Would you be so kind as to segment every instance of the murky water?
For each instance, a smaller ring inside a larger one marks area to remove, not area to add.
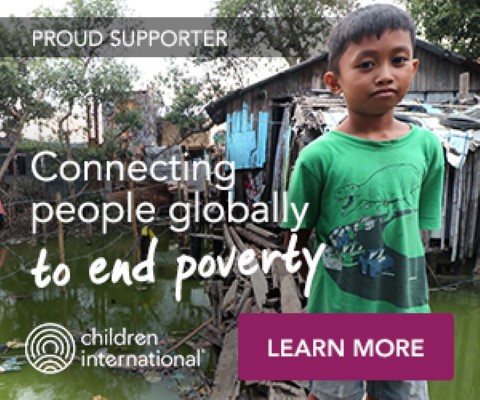
[[[162,236],[159,241],[155,263],[156,283],[148,286],[136,284],[127,287],[122,281],[116,284],[108,283],[96,286],[91,281],[88,274],[90,263],[98,257],[105,257],[108,263],[106,271],[110,271],[114,260],[125,256],[132,245],[132,237],[128,234],[121,235],[115,234],[97,237],[93,246],[87,246],[82,238],[67,238],[65,248],[66,263],[71,269],[71,279],[63,294],[61,289],[53,285],[43,289],[37,288],[31,275],[23,272],[4,278],[18,269],[21,257],[26,263],[38,259],[39,247],[27,244],[23,244],[11,247],[18,257],[9,252],[0,272],[0,344],[15,338],[24,340],[33,328],[45,322],[55,322],[75,331],[84,331],[90,327],[102,332],[107,328],[112,328],[115,333],[125,328],[127,332],[156,333],[160,339],[172,337],[180,338],[211,316],[203,306],[209,305],[204,288],[199,281],[190,280],[184,283],[182,303],[175,302],[175,285],[177,249],[173,249],[175,241],[174,237]],[[100,367],[82,367],[79,362],[75,362],[60,374],[50,376],[39,373],[29,366],[23,366],[21,372],[12,372],[0,375],[0,400],[56,400],[75,399],[90,400],[92,396],[100,394],[111,400],[134,399],[142,400],[177,399],[176,383],[168,377],[157,383],[150,383],[140,375],[112,370]],[[56,238],[47,244],[48,262],[56,266],[58,260]],[[149,352],[156,349],[138,347],[136,349],[116,348],[117,353]],[[202,363],[206,367],[209,361],[208,352],[202,355]],[[23,350],[8,351],[8,355],[23,354]],[[193,354],[194,350],[185,348],[179,351]],[[102,249],[86,257],[78,258],[97,249]],[[11,295],[32,295],[26,298],[17,298]],[[88,350],[87,354],[94,354],[94,350]]]
[[[129,234],[114,234],[97,237],[93,246],[87,246],[82,238],[66,238],[66,262],[71,268],[72,276],[64,292],[52,285],[44,289],[37,289],[32,276],[22,272],[14,273],[21,263],[19,257],[30,267],[36,262],[40,248],[26,243],[11,247],[18,256],[8,253],[0,272],[0,344],[15,338],[24,339],[33,328],[44,322],[56,322],[72,330],[81,331],[94,327],[98,330],[110,328],[117,332],[124,328],[129,332],[155,333],[161,338],[180,337],[210,317],[204,306],[209,305],[205,290],[200,281],[191,280],[184,282],[183,299],[179,304],[174,299],[176,270],[175,259],[178,255],[178,250],[174,249],[175,237],[162,236],[159,241],[156,258],[156,282],[152,286],[116,284],[107,283],[99,286],[92,284],[88,275],[88,267],[93,260],[101,256],[107,259],[109,269],[116,258],[124,258],[132,244],[132,239]],[[155,384],[136,374],[115,371],[99,367],[82,367],[76,362],[59,375],[43,375],[29,366],[23,366],[21,372],[13,372],[0,375],[0,400],[90,400],[92,396],[100,394],[111,400],[161,400],[178,399],[176,383],[168,377]],[[455,378],[451,381],[430,381],[430,400],[472,400],[480,397],[480,293],[465,289],[454,292],[431,293],[431,304],[433,312],[453,313],[455,317]],[[56,239],[52,239],[47,246],[49,263],[55,265],[58,261]],[[206,368],[210,361],[207,353],[202,356],[202,365]],[[23,350],[9,351],[8,355],[23,354]],[[120,347],[120,351],[131,352],[140,350]],[[32,295],[25,298],[17,298],[11,295]],[[194,350],[182,349],[184,353]]]
[[[471,290],[461,290],[453,292],[437,292],[431,294],[431,306],[433,312],[444,313],[453,313],[455,321],[455,378],[451,381],[436,381],[430,382],[430,394],[431,400],[471,400],[480,399],[480,381],[478,378],[480,375],[480,292],[475,292]]]

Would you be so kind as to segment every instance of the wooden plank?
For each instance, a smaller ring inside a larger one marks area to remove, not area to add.
[[[280,246],[268,240],[253,232],[251,232],[241,227],[236,227],[236,230],[238,234],[249,241],[254,243],[262,248],[273,249],[280,249]]]
[[[269,384],[269,394],[268,399],[277,400],[285,400],[302,399],[306,399],[305,390],[295,384],[289,382],[275,381],[271,381]]]
[[[287,271],[284,260],[280,258],[273,259],[272,273],[276,278],[280,284],[281,304],[281,313],[291,313],[302,312],[299,294],[299,290],[293,276]]]
[[[285,261],[282,259],[277,257],[273,260],[272,264],[273,264],[272,272],[274,271],[278,278],[278,280],[280,283],[284,276],[288,275],[289,273],[286,268]]]
[[[235,320],[236,320],[244,307],[245,304],[248,298],[250,298],[252,294],[252,289],[251,287],[247,287],[242,294],[242,295],[236,308],[235,313]]]
[[[227,224],[225,222],[223,225],[223,229],[224,237],[230,250],[234,247],[234,243],[230,233],[230,230]]]
[[[247,229],[261,236],[268,240],[274,240],[279,236],[272,232],[271,232],[252,223],[247,223],[246,226]]]
[[[449,183],[450,167],[447,161],[445,168],[445,176],[443,192],[442,209],[442,214],[441,237],[441,243],[440,247],[442,251],[446,249],[445,245],[445,241],[447,234],[447,227],[446,223],[447,219],[448,197],[449,189]]]
[[[228,289],[226,293],[223,301],[222,308],[223,309],[225,310],[229,308],[234,301],[236,297],[238,286],[238,279],[235,279],[232,283]]]
[[[257,261],[252,262],[257,265],[255,273],[251,275],[250,279],[252,283],[254,296],[257,304],[260,308],[262,308],[266,298],[266,294],[268,290],[267,282],[264,274]]]
[[[244,304],[240,312],[241,313],[250,313],[252,312],[253,302],[254,301],[253,297],[249,297]]]
[[[253,250],[254,250],[256,258],[259,260],[263,259],[262,258],[262,252],[258,247],[251,243],[249,247]]]
[[[236,327],[226,334],[223,341],[223,345],[218,364],[215,373],[213,390],[210,399],[215,400],[235,399],[239,392],[239,386],[237,366],[238,364],[238,331]]]
[[[468,99],[469,89],[470,73],[468,72],[464,72],[459,75],[459,96],[460,100],[466,101]]]
[[[301,313],[301,303],[298,295],[297,286],[291,274],[286,274],[282,279],[280,283],[281,301],[281,313]]]
[[[471,216],[470,223],[467,235],[469,240],[467,252],[467,257],[473,257],[475,249],[475,239],[476,233],[477,219],[479,216],[478,211],[480,192],[480,151],[475,151],[477,152],[472,153],[473,160],[473,182],[471,192],[470,206],[472,212]],[[480,254],[476,256],[480,258]]]
[[[465,236],[466,232],[468,209],[468,202],[470,195],[470,184],[471,174],[470,170],[472,158],[468,157],[467,158],[463,168],[465,168],[463,185],[461,189],[463,194],[462,202],[461,215],[459,234],[459,257],[463,263],[465,259],[465,250],[466,238]]]
[[[229,228],[230,234],[234,244],[240,252],[246,251],[247,247],[241,239],[238,234],[235,228],[230,226]]]
[[[256,303],[261,310],[265,302],[266,296],[268,289],[268,285],[264,274],[260,266],[256,260],[255,260],[250,263],[249,268],[255,269],[255,271],[250,277],[251,282]],[[242,252],[248,249],[248,248],[242,241],[234,228],[230,227],[231,231],[230,232],[234,241]]]
[[[271,268],[272,286],[275,289],[280,288],[280,281],[278,273],[278,269],[276,268],[274,262],[273,264],[273,268]]]
[[[453,192],[454,192],[452,204],[452,218],[450,230],[451,262],[455,262],[457,257],[458,243],[458,235],[460,219],[460,214],[462,195],[461,189],[463,180],[463,172],[464,168],[459,169],[456,169],[455,174]]]
[[[225,238],[222,236],[215,235],[211,234],[195,233],[190,233],[188,234],[190,237],[197,238],[206,239],[220,241],[225,241]]]

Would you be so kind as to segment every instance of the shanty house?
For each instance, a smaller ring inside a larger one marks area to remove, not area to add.
[[[261,200],[265,202],[272,201],[274,192],[287,189],[289,172],[296,155],[303,145],[296,142],[291,130],[300,129],[323,131],[337,124],[346,112],[340,101],[325,96],[326,88],[323,81],[323,76],[327,69],[328,54],[325,53],[252,85],[232,92],[207,107],[207,111],[215,124],[226,123],[226,159],[235,162],[235,200],[250,203]],[[442,238],[442,248],[448,239],[458,247],[452,254],[463,259],[475,252],[480,255],[478,244],[480,240],[480,218],[478,211],[478,179],[480,167],[480,153],[474,151],[480,143],[480,131],[465,136],[459,162],[451,163],[455,168],[447,168],[447,193],[443,232],[437,235]],[[467,73],[469,78],[468,88],[470,97],[480,95],[480,64],[425,41],[417,39],[416,56],[421,62],[406,99],[417,100],[419,105],[425,102],[423,110],[428,109],[432,103],[452,102],[460,95],[460,75]],[[466,178],[470,179],[471,187],[477,182],[476,190],[469,190],[470,199],[464,199],[464,209],[454,209],[453,201],[468,184]],[[441,139],[447,149],[456,153],[449,143],[450,139],[459,135],[446,128],[445,135]],[[462,230],[472,243],[467,245],[458,239]],[[428,126],[432,121],[419,118],[417,122]],[[469,147],[473,156],[468,160]],[[448,160],[452,158],[455,154],[450,154]],[[281,219],[279,215],[272,219]]]

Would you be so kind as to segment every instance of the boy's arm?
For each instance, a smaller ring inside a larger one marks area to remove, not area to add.
[[[439,140],[435,137],[433,142],[434,146],[430,155],[429,154],[430,161],[427,172],[422,183],[420,195],[419,212],[419,224],[421,229],[429,231],[439,229],[441,226],[441,219],[442,201],[444,174],[444,153],[443,148]]]
[[[308,247],[308,241],[310,237],[312,230],[310,229],[302,229],[302,228],[294,232],[287,230],[285,236],[284,242],[285,248],[287,248],[291,238],[292,234],[297,234],[297,240],[296,245],[294,249],[295,251],[299,251],[300,255],[293,262],[300,261],[301,265],[299,272],[303,279],[306,280],[308,272],[308,267],[305,259],[301,250]]]

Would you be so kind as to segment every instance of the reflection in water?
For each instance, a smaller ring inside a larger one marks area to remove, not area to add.
[[[184,282],[185,299],[178,304],[175,299],[176,258],[178,254],[176,249],[168,251],[168,237],[161,241],[157,248],[155,270],[156,280],[153,285],[135,284],[128,286],[123,283],[95,285],[90,281],[88,270],[91,262],[99,256],[107,258],[107,273],[117,258],[122,259],[131,247],[132,239],[125,235],[103,251],[81,259],[77,258],[110,244],[119,234],[96,237],[95,247],[85,245],[83,239],[67,238],[65,247],[66,261],[71,270],[71,279],[64,291],[52,285],[42,290],[36,287],[32,276],[24,272],[17,273],[5,279],[1,278],[17,270],[21,263],[18,258],[6,256],[0,272],[0,344],[17,337],[23,340],[34,327],[45,322],[56,322],[73,331],[82,331],[94,327],[99,331],[110,328],[119,333],[125,326],[127,332],[156,333],[160,338],[171,337],[173,332],[183,332],[191,330],[210,317],[204,307],[209,304],[204,290],[198,281],[192,280]],[[23,367],[21,372],[4,374],[0,386],[0,399],[25,400],[37,400],[91,399],[92,395],[100,394],[111,399],[178,399],[177,395],[168,386],[176,386],[166,379],[154,384],[148,382],[140,376],[98,368],[85,368],[75,363],[60,375],[45,376],[28,366]],[[22,244],[12,248],[30,268],[34,266],[41,247]],[[56,240],[47,243],[47,263],[56,266],[58,262]],[[132,352],[146,352],[153,349],[138,347],[130,349],[111,349]],[[15,299],[10,294],[31,294],[31,298]]]

